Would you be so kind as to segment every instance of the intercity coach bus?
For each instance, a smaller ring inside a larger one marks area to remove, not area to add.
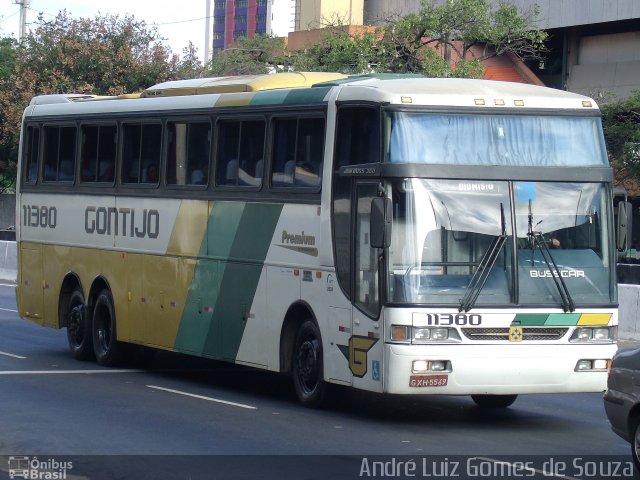
[[[212,78],[162,83],[139,94],[105,98],[79,94],[36,96],[25,111],[21,136],[17,202],[18,306],[21,317],[52,328],[66,328],[71,354],[109,366],[122,361],[136,344],[291,374],[299,401],[313,407],[325,404],[336,385],[386,393],[470,395],[480,407],[509,407],[518,394],[603,391],[616,343],[618,317],[612,206],[612,172],[607,161],[598,106],[588,97],[549,88],[491,81],[384,75],[351,76],[325,73],[284,73],[260,76]]]

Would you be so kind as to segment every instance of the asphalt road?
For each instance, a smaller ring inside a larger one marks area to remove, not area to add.
[[[66,478],[326,478],[327,468],[335,478],[358,478],[368,471],[362,460],[376,455],[406,459],[430,458],[451,463],[457,454],[496,458],[513,455],[515,459],[606,455],[629,461],[629,445],[612,433],[604,413],[602,394],[522,395],[509,410],[480,410],[468,397],[394,397],[349,390],[335,409],[318,411],[299,407],[288,378],[263,371],[160,352],[147,366],[132,365],[122,369],[105,369],[93,363],[75,361],[67,351],[66,332],[44,328],[17,318],[13,287],[0,286],[0,480],[9,476],[9,467],[26,457],[50,464],[38,468],[54,470],[60,465],[51,462],[73,461],[73,469],[65,470]]]

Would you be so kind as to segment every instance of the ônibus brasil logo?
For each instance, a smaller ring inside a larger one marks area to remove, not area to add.
[[[18,456],[10,456],[8,460],[9,474],[11,479],[18,478],[40,480],[63,480],[67,478],[67,472],[73,468],[73,462],[69,461],[60,461],[49,458],[41,461],[38,457]]]

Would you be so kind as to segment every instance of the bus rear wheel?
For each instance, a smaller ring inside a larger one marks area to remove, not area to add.
[[[313,408],[321,408],[327,404],[329,385],[324,381],[322,344],[319,330],[316,324],[310,320],[306,320],[299,328],[296,335],[293,354],[293,383],[299,401],[305,406]]]
[[[105,366],[113,366],[118,364],[122,360],[124,352],[124,345],[117,340],[115,309],[114,310],[112,295],[108,289],[103,289],[96,299],[93,312],[93,346],[96,359],[99,364]]]
[[[90,317],[87,312],[83,294],[81,290],[74,290],[69,298],[66,310],[67,337],[70,350],[75,359],[80,360],[87,360],[93,358],[93,350],[92,333]]]
[[[485,408],[506,408],[513,404],[517,398],[517,395],[471,395],[472,400],[480,407]]]

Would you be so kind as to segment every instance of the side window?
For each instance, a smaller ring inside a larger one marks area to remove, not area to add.
[[[265,122],[261,120],[248,120],[246,121],[219,121],[218,126],[217,169],[216,173],[217,185],[230,186],[246,186],[261,187],[264,170],[264,156]]]
[[[380,125],[378,109],[370,107],[341,107],[338,112],[336,132],[336,158],[335,169],[344,166],[380,162]]]
[[[275,187],[319,187],[321,183],[325,134],[325,119],[319,118],[274,118],[273,161],[271,176],[271,184]]]
[[[167,129],[168,142],[166,176],[168,185],[207,185],[211,139],[211,126],[210,122],[199,121],[201,122],[167,122]]]
[[[29,126],[26,130],[26,136],[23,147],[23,156],[24,182],[28,184],[34,184],[37,180],[40,131],[39,127]]]
[[[159,182],[159,170],[161,150],[161,140],[162,128],[160,124],[123,124],[123,160],[121,176],[123,184],[140,184],[157,185]]]
[[[333,170],[333,186],[332,195],[334,226],[333,230],[336,261],[337,279],[343,291],[350,297],[352,296],[350,280],[352,265],[351,238],[352,210],[351,206],[353,186],[353,179],[349,177],[340,177],[337,172],[341,166],[353,165],[380,161],[380,129],[379,110],[373,107],[353,106],[344,106],[339,108],[337,115],[335,156]],[[363,292],[357,292],[361,297]]]
[[[369,238],[370,230],[371,203],[377,194],[377,186],[373,184],[358,185],[357,193],[356,226],[356,245],[355,257],[356,261],[355,280],[355,302],[365,313],[374,318],[378,318],[379,312],[378,255],[378,250],[371,247]]]
[[[81,181],[89,183],[101,182],[108,183],[113,183],[115,178],[115,170],[117,143],[117,127],[114,125],[83,125],[81,129],[81,148],[80,152],[81,174]]]
[[[51,182],[72,182],[74,178],[76,155],[76,127],[72,126],[44,126],[44,138],[43,161],[44,166],[43,177],[44,181]]]

